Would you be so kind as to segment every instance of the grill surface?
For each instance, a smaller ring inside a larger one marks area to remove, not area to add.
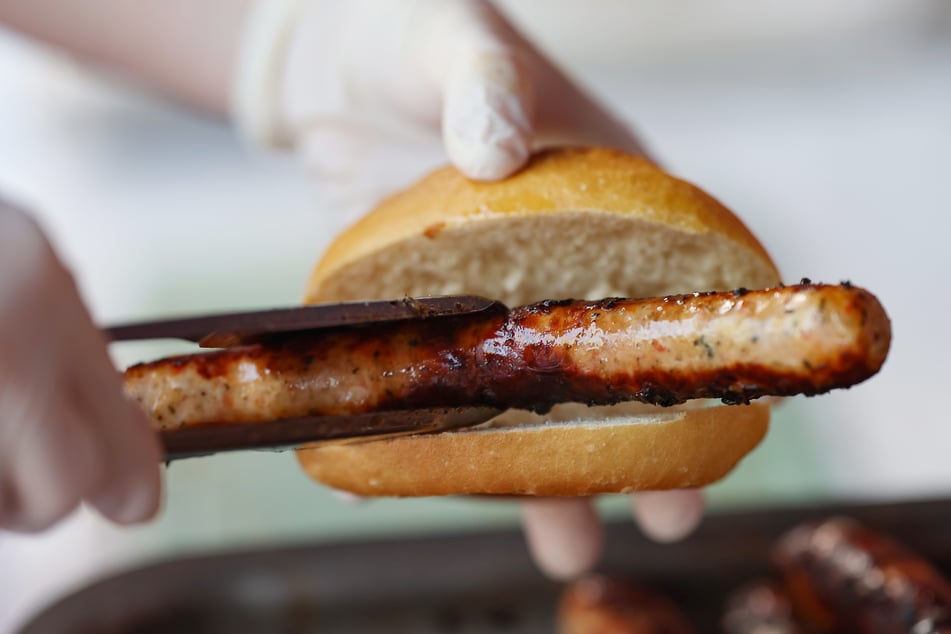
[[[475,632],[554,633],[554,611],[561,587],[543,578],[532,566],[520,532],[497,532],[362,543],[331,544],[223,554],[171,561],[135,570],[103,581],[62,599],[35,618],[22,634],[57,634],[248,633],[416,633],[465,634]],[[694,536],[680,544],[661,546],[646,541],[629,522],[613,524],[607,528],[607,552],[602,569],[630,576],[668,594],[686,610],[701,631],[715,632],[726,595],[745,581],[768,572],[768,550],[777,536],[798,522],[845,514],[893,535],[946,571],[951,570],[951,500],[860,506],[838,505],[765,511],[722,513],[709,517]]]

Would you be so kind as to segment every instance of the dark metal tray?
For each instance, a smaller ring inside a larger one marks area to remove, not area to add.
[[[497,532],[357,543],[327,544],[197,557],[156,564],[102,581],[54,603],[22,630],[22,634],[274,633],[346,632],[351,633],[406,632],[459,634],[475,632],[554,632],[554,614],[560,586],[543,578],[529,561],[522,535],[516,531]],[[608,525],[604,570],[622,573],[667,593],[686,610],[702,631],[715,632],[725,596],[743,582],[768,572],[768,550],[777,536],[800,521],[846,514],[897,537],[946,571],[951,570],[951,500],[858,506],[841,504],[766,511],[727,512],[710,516],[694,536],[676,545],[656,545],[645,540],[629,522]]]

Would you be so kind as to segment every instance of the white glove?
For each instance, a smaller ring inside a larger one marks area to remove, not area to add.
[[[107,356],[104,341],[82,304],[72,278],[55,255],[39,227],[25,215],[0,201],[0,529],[28,532],[42,530],[69,514],[84,499],[113,521],[124,524],[146,520],[156,512],[160,495],[158,443],[142,413],[122,396],[120,379]]]
[[[244,71],[237,82],[235,116],[242,131],[256,144],[297,147],[309,165],[322,166],[336,176],[357,170],[384,145],[402,143],[416,132],[441,133],[450,160],[471,179],[494,180],[506,177],[523,165],[533,148],[556,143],[602,144],[640,153],[641,147],[631,131],[551,64],[485,0],[265,0],[256,10],[264,15],[250,21],[249,45],[243,49]]]
[[[426,164],[414,161],[414,150],[424,136],[441,140],[451,162],[471,179],[501,180],[523,166],[532,150],[545,145],[579,143],[613,146],[635,153],[642,151],[634,134],[561,72],[518,33],[489,2],[478,0],[315,0],[286,4],[282,10],[271,0],[258,5],[259,15],[251,20],[236,93],[234,118],[246,137],[256,144],[294,148],[316,177],[375,196],[419,176]],[[524,503],[525,531],[535,560],[546,573],[559,578],[572,577],[595,565],[601,551],[601,528],[588,499],[531,500]],[[640,496],[635,516],[648,534],[661,540],[677,539],[694,529],[702,514],[703,503],[699,491],[681,491]]]

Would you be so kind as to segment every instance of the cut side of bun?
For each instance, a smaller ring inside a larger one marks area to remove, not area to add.
[[[716,200],[690,184],[670,176],[646,160],[609,149],[572,148],[542,152],[525,169],[505,181],[490,183],[471,182],[450,166],[434,172],[409,189],[388,198],[334,241],[311,275],[304,296],[305,303],[464,293],[479,294],[516,306],[549,299],[601,299],[607,297],[649,297],[705,290],[730,290],[738,287],[763,288],[777,284],[780,278],[767,253],[741,221]]]
[[[478,294],[515,306],[551,299],[601,299],[607,297],[648,297],[704,291],[771,287],[781,279],[766,250],[735,215],[702,190],[671,176],[642,158],[603,148],[563,148],[539,152],[521,172],[502,182],[471,182],[450,166],[436,171],[412,187],[389,198],[333,242],[311,275],[304,296],[305,303],[397,298],[407,296]],[[697,407],[675,410],[623,403],[615,410],[566,404],[543,416],[512,410],[481,427],[447,433],[302,449],[297,456],[307,474],[333,487],[365,495],[414,496],[461,493],[488,494],[569,495],[700,486],[720,479],[761,440],[768,426],[769,409],[767,405]]]
[[[385,299],[404,296],[473,294],[491,297],[513,307],[548,299],[555,288],[560,291],[558,298],[594,299],[632,296],[629,290],[636,289],[636,297],[665,296],[699,289],[724,290],[745,286],[758,289],[776,283],[775,274],[761,266],[746,247],[726,237],[708,233],[691,233],[650,221],[594,211],[563,210],[556,215],[510,216],[479,222],[461,222],[387,246],[362,259],[343,264],[306,299],[310,302],[328,301],[330,297],[352,299]]]

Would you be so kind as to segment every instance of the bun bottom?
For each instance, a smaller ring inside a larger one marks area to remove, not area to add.
[[[649,414],[625,415],[599,420],[536,423],[529,425],[482,426],[454,432],[307,448],[297,451],[299,463],[309,476],[331,487],[365,496],[436,496],[457,494],[567,496],[698,487],[713,483],[728,474],[744,456],[759,444],[768,429],[770,407],[764,403],[744,406],[717,406],[685,411],[659,410]]]

